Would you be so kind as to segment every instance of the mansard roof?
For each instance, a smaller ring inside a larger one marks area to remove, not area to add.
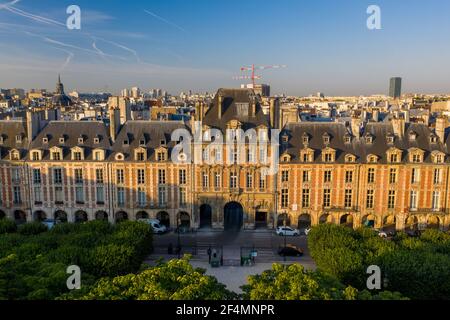
[[[255,128],[259,126],[269,127],[269,123],[267,117],[263,112],[260,105],[260,98],[256,95],[252,89],[225,89],[223,88],[218,90],[218,91],[205,115],[203,123],[213,128],[219,129],[224,133],[227,127],[227,123],[232,120],[239,120],[242,124],[242,128],[244,131],[251,128]],[[237,105],[241,103],[248,103],[248,113],[239,113]],[[221,119],[218,118],[219,110],[219,96],[222,96],[222,102]],[[252,102],[256,102],[256,114],[252,113]]]
[[[0,140],[2,140],[2,143],[0,143],[0,160],[9,159],[9,152],[14,149],[19,150],[21,158],[25,156],[28,148],[29,142],[27,137],[27,133],[26,128],[24,124],[21,120],[5,120],[0,122]],[[16,142],[16,136],[20,135],[22,138],[21,142]]]
[[[63,160],[70,160],[70,150],[77,146],[83,148],[85,160],[93,160],[92,151],[95,149],[102,149],[106,151],[106,155],[111,150],[111,144],[108,129],[103,122],[93,121],[86,122],[82,121],[51,121],[37,136],[30,145],[30,149],[39,149],[44,151],[43,156],[43,160],[50,160],[49,150],[55,146],[63,149]],[[60,137],[66,138],[63,144],[59,142]],[[80,134],[84,138],[83,143],[79,143]],[[94,138],[99,138],[99,143],[94,143]],[[43,138],[47,138],[48,142],[44,143]]]
[[[112,147],[112,152],[110,160],[113,160],[116,153],[123,153],[125,157],[125,160],[134,160],[134,150],[140,147],[145,147],[148,151],[147,157],[149,158],[153,155],[155,150],[161,146],[161,142],[166,141],[164,146],[170,150],[178,143],[171,140],[171,134],[177,129],[189,129],[183,121],[127,121],[122,127],[115,140],[115,142]],[[140,146],[140,140],[145,136],[145,146]],[[123,141],[127,141],[126,145]]]
[[[302,138],[306,133],[310,137],[308,147],[315,150],[315,162],[321,162],[320,154],[326,147],[323,140],[323,135],[327,133],[331,136],[329,146],[336,150],[336,163],[345,163],[345,155],[350,153],[356,156],[358,162],[367,162],[368,155],[375,155],[379,158],[379,163],[387,163],[387,151],[394,147],[403,151],[402,156],[402,161],[408,161],[408,151],[412,148],[417,148],[425,152],[424,162],[432,162],[431,153],[434,151],[439,151],[447,154],[447,147],[440,142],[432,144],[429,138],[432,133],[429,127],[423,124],[410,123],[405,125],[405,131],[402,137],[396,136],[393,144],[388,144],[386,137],[394,134],[394,130],[391,122],[373,122],[367,123],[362,132],[360,137],[353,137],[350,143],[345,143],[344,136],[348,134],[349,128],[342,123],[324,123],[303,122],[299,123],[288,123],[283,130],[289,134],[290,138],[287,144],[282,144],[280,153],[286,151],[293,156],[293,162],[299,161],[300,150],[304,148]],[[409,134],[412,132],[416,133],[416,138],[413,140],[409,139]],[[368,143],[365,138],[368,135],[372,137],[372,142]]]

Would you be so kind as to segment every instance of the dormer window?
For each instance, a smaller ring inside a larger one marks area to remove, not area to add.
[[[371,134],[366,134],[365,137],[365,142],[368,144],[372,144],[373,142],[373,138]]]
[[[417,134],[414,132],[412,130],[409,134],[409,139],[410,141],[414,141],[416,140]]]
[[[432,153],[432,161],[437,164],[441,164],[444,163],[445,159],[445,155],[443,153],[435,151],[435,152]]]
[[[56,161],[60,161],[62,158],[62,154],[61,156],[62,152],[59,150],[55,149],[50,152],[50,156],[51,160]]]
[[[166,152],[164,151],[161,151],[157,152],[157,161],[166,161]]]
[[[167,145],[166,144],[166,140],[165,139],[161,139],[160,141],[160,145],[163,146]]]
[[[47,138],[49,137],[43,137],[42,140],[43,145],[44,144],[48,144],[49,139]]]
[[[143,147],[144,146],[146,145],[146,140],[144,137],[140,139],[139,142],[139,146]]]
[[[145,161],[146,159],[146,154],[144,150],[138,150],[137,152],[136,150],[135,156],[135,160],[138,161]]]
[[[33,161],[37,161],[41,160],[40,157],[40,152],[38,151],[33,151],[31,154],[31,160]]]
[[[84,142],[84,137],[80,136],[78,139],[78,144],[83,144]]]
[[[123,145],[126,146],[130,145],[129,144],[129,140],[127,139],[126,139],[123,141]]]
[[[301,150],[300,155],[300,160],[305,163],[312,162],[314,161],[314,150],[310,149],[303,149],[305,150]]]
[[[94,160],[97,161],[103,161],[104,159],[104,151],[102,150],[95,150],[93,154],[94,156]]]
[[[348,154],[345,157],[345,162],[350,163],[354,163],[356,161],[356,157],[354,155]]]
[[[430,143],[434,143],[433,144],[437,143],[438,139],[436,135],[431,135],[430,138]]]
[[[370,163],[377,163],[378,159],[378,157],[374,155],[369,155],[367,159],[367,162]]]
[[[4,142],[4,138],[3,135],[0,135],[0,144],[1,146]]]
[[[351,135],[347,134],[344,136],[344,143],[348,144],[351,143]]]
[[[14,161],[14,160],[18,161],[16,160],[20,160],[20,155],[19,151],[15,150],[11,151],[10,155],[10,159]]]
[[[286,144],[288,142],[289,138],[287,134],[284,134],[282,137],[282,143]]]
[[[394,142],[394,136],[392,135],[388,135],[387,138],[387,143],[389,144],[393,144]]]
[[[330,143],[330,137],[328,133],[325,133],[323,136],[323,143],[327,145],[328,144]]]
[[[94,144],[99,144],[100,143],[100,139],[98,136],[96,138],[95,136],[93,140]]]
[[[79,161],[85,160],[84,159],[84,154],[82,149],[78,147],[77,147],[73,149],[72,150],[72,160]]]
[[[289,154],[283,154],[281,158],[282,162],[286,162],[285,163],[290,161],[291,158]]]
[[[304,145],[307,145],[309,142],[309,138],[308,134],[304,133],[302,137],[302,141]]]
[[[117,155],[116,153],[115,160],[118,161],[123,161],[124,159],[124,155],[122,153],[118,153]]]
[[[16,135],[16,143],[22,143],[22,135]]]
[[[65,142],[65,137],[60,137],[59,139],[59,143],[62,144],[66,143]]]

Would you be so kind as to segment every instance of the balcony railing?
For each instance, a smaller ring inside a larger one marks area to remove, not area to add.
[[[443,208],[412,208],[408,207],[407,209],[406,207],[406,211],[412,213],[428,213],[445,214],[447,210]]]

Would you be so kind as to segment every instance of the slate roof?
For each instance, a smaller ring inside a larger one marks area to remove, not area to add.
[[[170,152],[177,142],[171,141],[171,134],[177,129],[186,129],[190,131],[183,121],[127,121],[122,127],[113,145],[110,160],[113,160],[115,155],[118,153],[123,153],[125,157],[125,160],[134,160],[134,150],[140,147],[140,140],[144,138],[145,142],[145,147],[148,153],[147,158],[151,160],[155,160],[154,155],[156,149],[162,146],[167,148],[169,151],[169,158],[170,156]],[[167,145],[161,145],[161,140],[165,141]],[[128,143],[124,144],[125,139]]]
[[[366,124],[359,138],[352,136],[351,143],[345,143],[344,135],[351,135],[349,129],[342,123],[322,123],[302,122],[300,123],[288,123],[283,129],[280,137],[286,133],[289,137],[288,143],[280,143],[280,155],[286,152],[292,157],[292,162],[300,162],[300,150],[304,149],[303,138],[305,134],[309,136],[308,148],[314,149],[314,158],[315,162],[321,162],[321,152],[326,146],[323,139],[324,134],[330,135],[330,142],[328,146],[336,151],[336,163],[344,163],[346,154],[351,154],[357,157],[357,162],[366,163],[368,155],[374,155],[378,156],[378,163],[387,163],[387,152],[390,148],[394,147],[403,151],[402,156],[402,162],[408,162],[408,150],[412,148],[418,148],[425,151],[424,162],[431,162],[431,153],[436,150],[447,154],[447,146],[441,142],[431,143],[430,138],[434,133],[429,127],[423,124],[410,123],[405,125],[405,133],[402,139],[395,135],[394,143],[390,144],[387,140],[388,135],[394,135],[393,125],[388,122],[371,122]],[[416,134],[416,140],[410,140],[409,136],[412,131]],[[369,134],[372,138],[372,143],[366,142],[365,136]]]
[[[42,160],[50,160],[50,149],[55,146],[59,147],[63,149],[63,160],[70,160],[71,156],[70,149],[76,146],[83,147],[84,151],[85,160],[93,160],[93,156],[92,151],[95,149],[102,149],[106,151],[106,156],[110,151],[111,145],[108,128],[104,124],[103,122],[95,121],[88,122],[80,121],[51,121],[37,136],[30,145],[30,149],[39,149],[44,151]],[[64,145],[59,142],[61,137],[65,138]],[[94,138],[99,137],[99,144],[94,143]],[[83,137],[83,143],[79,143],[77,139]],[[43,143],[43,138],[48,138],[48,143]]]
[[[221,88],[217,92],[209,108],[204,117],[203,124],[205,124],[212,128],[220,129],[224,134],[226,131],[227,123],[232,120],[239,120],[242,124],[243,131],[263,125],[269,128],[269,122],[266,115],[262,111],[260,103],[260,98],[250,89],[228,89]],[[237,103],[249,103],[248,115],[239,114],[237,107]],[[223,96],[222,109],[222,114],[221,119],[218,119],[218,114],[219,110],[218,106],[219,100],[219,96]],[[254,99],[256,100],[256,113],[252,115],[251,106]]]
[[[20,120],[5,120],[0,122],[0,135],[3,139],[3,141],[0,145],[0,160],[9,160],[9,153],[12,149],[16,149],[20,152],[21,160],[26,156],[27,149],[29,144],[27,136],[27,132],[23,122]],[[19,135],[22,137],[22,142],[17,144],[16,140],[16,136]]]

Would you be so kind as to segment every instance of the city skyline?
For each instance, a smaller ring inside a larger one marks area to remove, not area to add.
[[[450,76],[447,71],[450,64],[445,56],[449,45],[441,41],[450,28],[450,23],[444,18],[450,4],[431,0],[425,8],[419,1],[411,1],[407,4],[379,1],[375,4],[381,8],[382,30],[369,30],[366,26],[368,1],[350,1],[344,4],[331,1],[321,1],[314,3],[287,1],[283,7],[273,3],[261,3],[257,1],[217,3],[198,1],[191,3],[176,1],[144,3],[133,1],[106,6],[101,2],[94,4],[83,1],[76,1],[81,9],[81,30],[68,30],[66,25],[68,1],[47,1],[43,4],[23,0],[19,1],[2,1],[0,5],[0,36],[2,50],[0,54],[0,88],[53,88],[56,76],[59,72],[67,86],[66,93],[75,90],[85,92],[106,91],[118,94],[121,89],[136,86],[143,88],[163,88],[173,93],[191,89],[195,92],[213,92],[216,87],[239,87],[241,82],[232,79],[243,65],[287,64],[287,69],[265,71],[260,82],[270,84],[274,94],[307,95],[320,91],[329,96],[388,94],[388,79],[398,75],[404,79],[403,92],[438,94],[449,93]],[[241,10],[230,10],[238,5]]]

